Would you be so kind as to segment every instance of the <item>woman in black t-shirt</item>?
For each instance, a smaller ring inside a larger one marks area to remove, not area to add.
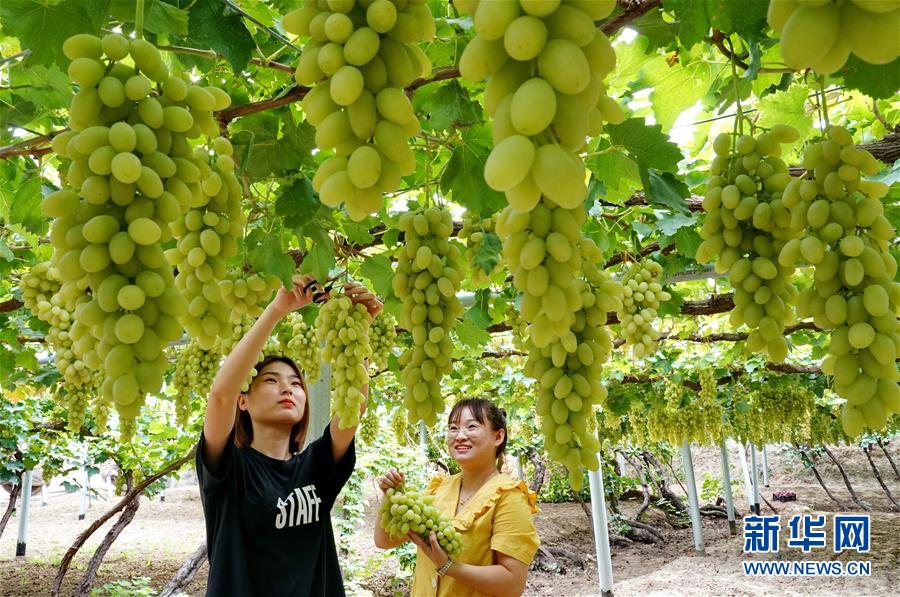
[[[203,431],[197,451],[197,467],[206,524],[210,569],[206,595],[257,596],[345,595],[330,520],[331,507],[355,465],[354,437],[356,426],[341,430],[337,416],[331,420],[321,437],[301,451],[309,422],[307,385],[294,361],[284,357],[268,357],[257,366],[257,357],[278,321],[288,313],[308,305],[319,287],[307,288],[312,278],[297,278],[292,290],[282,289],[224,361],[210,389]],[[347,284],[343,291],[356,303],[363,303],[373,319],[383,307],[376,297],[361,285]],[[245,393],[239,391],[255,364],[258,372]],[[367,385],[361,389],[365,397],[368,393]]]

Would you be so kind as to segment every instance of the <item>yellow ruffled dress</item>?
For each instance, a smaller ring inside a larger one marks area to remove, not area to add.
[[[494,564],[493,551],[504,553],[530,566],[540,543],[533,521],[533,514],[538,512],[536,494],[528,489],[524,481],[517,481],[502,473],[489,480],[464,506],[455,517],[454,513],[460,492],[462,475],[438,476],[430,481],[425,493],[435,496],[434,504],[444,515],[452,518],[455,527],[462,535],[463,551],[454,561],[468,564],[485,566]],[[447,576],[439,579],[434,565],[420,550],[417,556],[411,595],[415,597],[480,597],[486,595]]]

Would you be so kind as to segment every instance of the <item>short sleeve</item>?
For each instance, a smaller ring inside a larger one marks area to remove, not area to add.
[[[325,484],[324,488],[331,504],[332,504],[352,474],[356,462],[355,447],[355,438],[351,442],[346,453],[337,463],[333,458],[332,443],[329,424],[325,429],[321,437],[310,443],[307,450],[314,475]]]
[[[442,484],[446,476],[440,475],[431,479],[424,492],[427,495],[435,495],[438,489]]]
[[[509,555],[529,566],[532,561],[540,543],[533,521],[534,508],[528,495],[517,487],[510,491],[503,491],[497,501],[493,519],[493,529],[490,545],[492,550]]]
[[[206,440],[201,430],[200,438],[197,445],[195,460],[195,465],[202,494],[207,501],[216,495],[232,475],[235,449],[233,438],[235,434],[233,430],[226,443],[219,464],[215,473],[208,467],[204,454]]]

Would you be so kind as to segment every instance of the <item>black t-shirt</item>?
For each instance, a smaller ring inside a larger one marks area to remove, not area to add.
[[[322,437],[310,443],[306,449],[286,461],[271,458],[251,448],[237,448],[230,437],[219,464],[220,476],[212,475],[203,458],[204,440],[202,436],[195,456],[205,518],[210,569],[207,590],[209,596],[344,596],[344,592],[330,516],[335,499],[350,476],[355,464],[354,442],[340,461],[335,463],[332,453],[330,430],[327,426]]]

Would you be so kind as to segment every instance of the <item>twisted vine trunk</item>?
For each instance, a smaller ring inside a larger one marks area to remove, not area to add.
[[[88,597],[98,570],[109,549],[122,531],[133,521],[140,504],[140,494],[136,494],[127,505],[117,521],[107,533],[103,540],[93,554],[75,594],[78,597]],[[133,476],[132,471],[124,471],[127,491],[131,491],[133,487]]]
[[[51,596],[56,597],[60,594],[62,582],[75,555],[93,533],[117,513],[125,508],[134,498],[142,493],[150,485],[157,480],[177,470],[194,457],[196,447],[192,448],[186,455],[176,460],[159,472],[146,478],[125,494],[118,503],[90,525],[75,540],[61,560],[58,571],[51,588]]]
[[[8,505],[0,521],[0,537],[1,537],[10,518],[15,509],[16,502],[22,486],[24,476],[24,472],[18,476],[18,480],[12,487],[10,491],[10,497]]]
[[[804,451],[799,445],[795,445],[796,448],[802,456],[809,464],[810,468],[818,482],[831,500],[836,503],[841,510],[849,510],[849,508],[834,496],[824,482],[815,464],[815,460]]]
[[[822,446],[825,452],[837,467],[848,490],[854,503],[858,505],[862,509],[866,511],[871,511],[870,507],[860,500],[852,486],[848,477],[843,467],[834,455],[824,443]]]
[[[900,506],[883,480],[880,473],[871,457],[871,444],[863,449],[864,452],[872,470],[877,480],[891,503],[896,510],[900,510]]]
[[[900,480],[900,471],[898,471],[898,468],[883,442],[878,438],[877,442],[880,447],[886,458],[890,464],[898,480]],[[2,533],[2,529],[0,529],[0,533]]]
[[[170,597],[182,593],[184,588],[194,579],[206,558],[208,553],[206,541],[203,541],[191,556],[182,566],[170,582],[166,586],[160,594],[160,597]]]

